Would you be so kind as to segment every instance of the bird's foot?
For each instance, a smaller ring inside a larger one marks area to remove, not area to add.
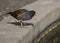
[[[20,26],[20,28],[25,28],[25,26]]]
[[[20,28],[25,28],[24,23],[23,24],[22,20],[15,20],[15,21],[20,23]]]
[[[21,28],[25,28],[24,24],[23,23],[19,23],[22,24],[20,26]]]

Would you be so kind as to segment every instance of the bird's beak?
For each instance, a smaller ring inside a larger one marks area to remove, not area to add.
[[[35,11],[34,16],[37,16]]]

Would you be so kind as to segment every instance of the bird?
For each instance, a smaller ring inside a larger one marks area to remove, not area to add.
[[[5,13],[8,14],[9,14],[16,19],[16,21],[20,23],[21,24],[20,27],[24,27],[24,25],[23,21],[29,20],[33,18],[32,17],[35,15],[35,11],[33,10],[29,11],[25,9],[21,9],[11,12]]]

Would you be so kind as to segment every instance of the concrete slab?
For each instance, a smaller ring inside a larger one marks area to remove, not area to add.
[[[59,7],[60,3],[58,3],[51,1],[46,1],[48,0],[44,1],[41,1],[39,0],[35,2],[28,5],[22,8],[24,8],[30,10],[35,10],[37,15],[38,16],[33,17],[31,20],[27,21],[24,22],[32,24],[34,25],[29,25],[24,28],[20,28],[18,24],[17,26],[15,23],[15,26],[13,22],[15,22],[15,19],[10,16],[9,15],[6,19],[6,16],[4,20],[0,22],[0,43],[31,43],[34,38],[41,32],[50,24],[60,18],[60,5]],[[12,24],[11,25],[11,23],[12,23]]]

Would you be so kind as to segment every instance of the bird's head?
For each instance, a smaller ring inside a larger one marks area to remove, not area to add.
[[[32,14],[32,16],[36,16],[36,12],[34,11],[30,11]]]
[[[34,10],[34,16],[36,16],[36,12]]]

